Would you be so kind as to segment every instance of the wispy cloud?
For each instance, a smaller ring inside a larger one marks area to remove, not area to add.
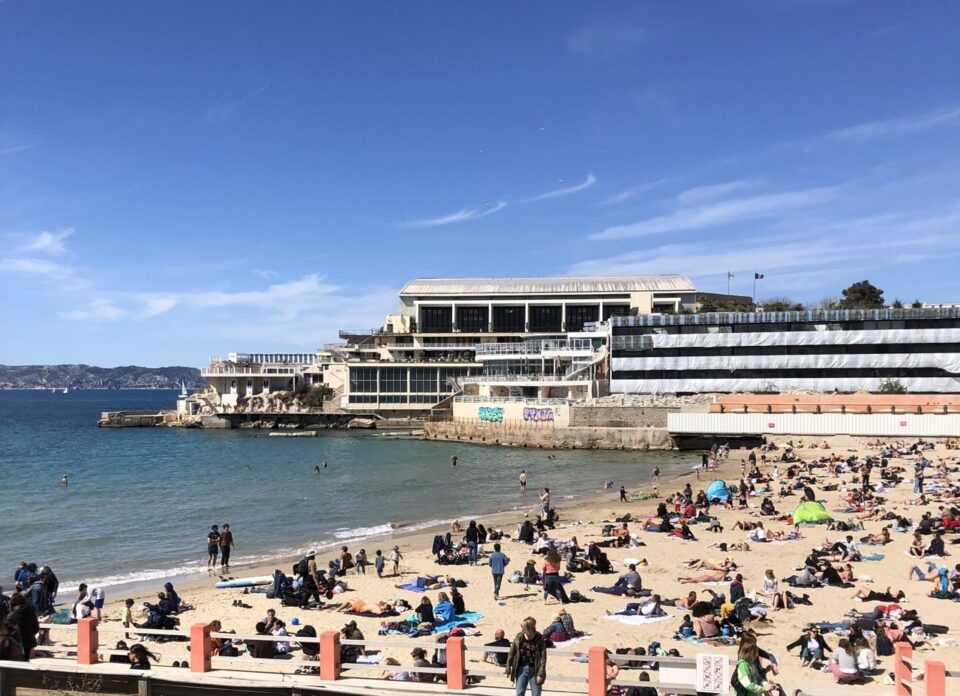
[[[609,58],[634,51],[645,43],[648,37],[648,31],[641,27],[624,25],[620,26],[609,25],[580,28],[567,38],[566,45],[568,50],[576,54],[594,58]]]
[[[464,222],[483,218],[498,212],[507,207],[507,203],[503,201],[499,201],[486,207],[474,208],[465,208],[451,214],[433,218],[413,220],[403,224],[402,227],[407,228],[429,228],[442,226]]]
[[[206,111],[204,117],[204,121],[207,125],[225,122],[231,118],[239,109],[268,89],[269,84],[266,84],[261,87],[233,101],[213,104]]]
[[[612,226],[590,236],[593,240],[603,240],[633,238],[672,232],[706,228],[743,220],[771,216],[786,210],[806,207],[826,201],[836,196],[837,188],[823,187],[805,190],[768,194],[722,201],[718,203],[693,207],[684,207],[672,213],[643,220],[632,224]]]
[[[650,192],[677,179],[670,177],[666,177],[650,182],[644,183],[629,187],[610,197],[601,202],[601,205],[613,205],[625,202],[643,194]]]
[[[64,279],[72,275],[72,271],[66,266],[44,259],[18,258],[0,258],[0,272],[44,277],[51,279]]]
[[[37,142],[28,143],[19,145],[15,145],[0,147],[0,156],[5,156],[14,154],[32,149],[38,146],[41,142],[37,141]]]
[[[686,190],[677,195],[677,201],[685,205],[689,205],[703,203],[751,188],[755,186],[757,182],[750,180],[738,180],[695,187]]]
[[[588,173],[584,181],[575,185],[559,188],[525,199],[522,203],[530,203],[559,198],[576,194],[590,188],[596,184],[598,180],[596,176],[592,173]]]
[[[94,298],[86,307],[68,312],[61,313],[61,317],[67,319],[77,321],[116,321],[126,318],[130,313],[119,307],[118,307],[108,300],[103,298]]]
[[[860,143],[888,136],[906,135],[933,129],[955,127],[960,126],[960,107],[953,108],[905,117],[869,122],[846,128],[831,133],[830,137],[835,139]]]
[[[63,228],[54,232],[42,231],[31,238],[25,245],[21,247],[21,251],[27,253],[40,253],[54,255],[60,255],[66,252],[64,241],[75,232],[72,228]]]
[[[142,304],[138,314],[139,318],[147,319],[162,315],[172,310],[178,305],[180,301],[177,295],[172,293],[146,295],[142,297]]]

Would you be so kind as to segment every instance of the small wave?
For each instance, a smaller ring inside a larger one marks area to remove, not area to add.
[[[388,523],[369,527],[361,527],[349,529],[343,529],[335,531],[333,536],[338,539],[344,540],[353,539],[360,539],[388,534],[394,531],[395,527],[392,523]]]

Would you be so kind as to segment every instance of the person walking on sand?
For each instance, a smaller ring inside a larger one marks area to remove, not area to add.
[[[390,558],[392,563],[393,571],[393,576],[398,576],[400,567],[400,561],[404,559],[399,549],[399,546],[395,545],[391,553]]]
[[[536,629],[536,619],[527,616],[521,623],[521,629],[512,642],[507,658],[506,674],[515,685],[516,696],[525,696],[529,685],[531,696],[541,696],[542,690],[546,675],[546,664],[547,658],[546,643],[543,637]]]
[[[499,600],[499,594],[504,573],[507,565],[509,565],[510,559],[502,552],[500,543],[494,543],[494,552],[490,554],[488,558],[493,580],[494,592],[494,596],[495,600]]]
[[[541,509],[543,515],[546,516],[550,509],[550,490],[548,487],[544,487],[542,492],[540,493]]]
[[[216,566],[220,540],[221,536],[217,525],[213,524],[207,536],[207,553],[208,557],[207,566],[209,568],[213,568]]]
[[[223,523],[219,541],[219,547],[221,558],[221,568],[225,570],[229,570],[229,562],[231,550],[234,546],[233,534],[228,523]]]
[[[527,479],[527,475],[524,469],[522,469],[519,476],[519,480],[521,493],[524,493],[526,489]]]
[[[660,469],[656,464],[651,473],[652,478],[653,480],[654,486],[657,486],[659,481]]]
[[[622,484],[619,493],[619,502],[628,502],[627,500],[627,496],[625,488]]]

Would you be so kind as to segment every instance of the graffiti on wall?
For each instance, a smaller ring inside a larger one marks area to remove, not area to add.
[[[503,421],[504,408],[500,407],[479,407],[478,417],[482,421],[495,423],[499,423]]]
[[[555,416],[553,408],[542,408],[526,407],[523,411],[523,419],[526,421],[555,421]]]

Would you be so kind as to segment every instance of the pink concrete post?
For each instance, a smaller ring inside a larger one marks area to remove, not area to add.
[[[925,661],[925,692],[926,696],[945,696],[946,692],[945,688],[946,672],[944,663],[937,661]]]
[[[446,647],[446,670],[447,688],[454,690],[462,690],[466,688],[466,659],[464,638],[459,636],[447,638]]]
[[[328,631],[321,634],[320,651],[319,655],[320,661],[320,678],[323,680],[336,680],[340,678],[341,667],[340,652],[340,633],[337,631]]]
[[[91,665],[98,662],[98,651],[99,647],[97,626],[99,620],[88,617],[79,620],[77,624],[77,663],[83,665]]]
[[[588,696],[606,696],[608,688],[608,684],[606,664],[607,660],[607,649],[601,646],[594,646],[589,649],[588,656]]]
[[[208,672],[212,670],[211,661],[212,651],[211,628],[209,623],[198,623],[192,625],[190,631],[190,670],[193,672]]]
[[[896,696],[911,696],[912,692],[910,687],[912,683],[912,645],[902,641],[895,644],[895,655],[894,668],[895,690]],[[909,665],[905,660],[910,661]]]

